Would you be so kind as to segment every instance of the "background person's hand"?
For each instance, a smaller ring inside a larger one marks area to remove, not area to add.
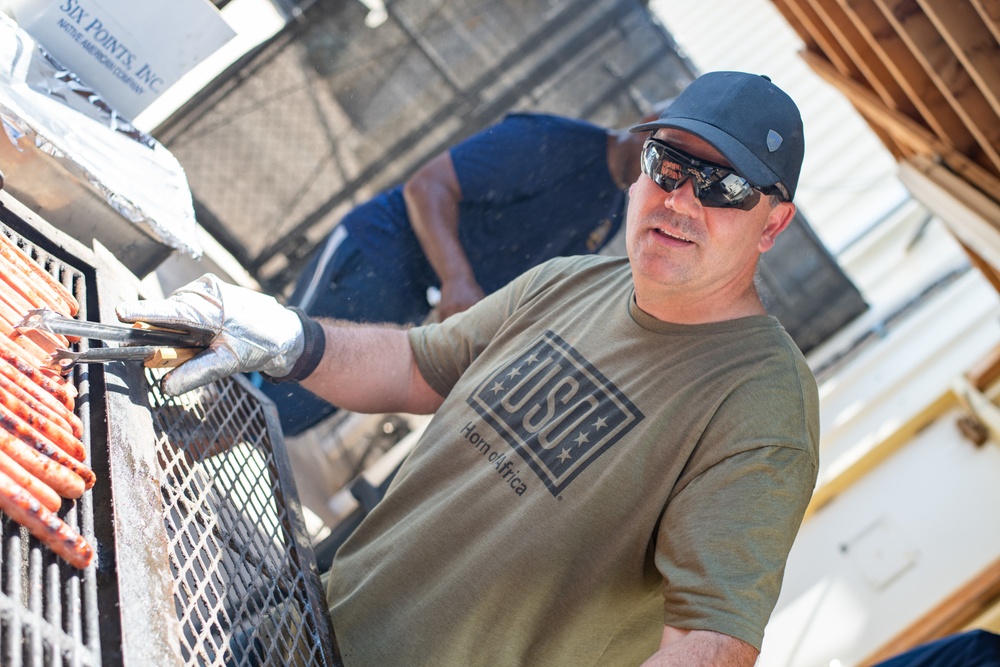
[[[288,375],[304,348],[304,336],[302,324],[297,314],[281,305],[272,297],[244,288],[224,283],[211,273],[174,291],[167,299],[123,302],[116,309],[117,317],[124,322],[143,322],[160,327],[206,333],[212,336],[207,349],[164,376],[161,385],[164,393],[178,395],[235,373],[257,371],[276,377]]]
[[[466,310],[485,297],[485,293],[475,280],[468,281],[452,281],[442,284],[440,300],[437,306],[437,320],[442,321],[451,315]]]

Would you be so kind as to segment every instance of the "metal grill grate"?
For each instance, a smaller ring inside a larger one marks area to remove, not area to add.
[[[18,667],[22,665],[84,666],[101,664],[97,584],[97,558],[85,571],[79,571],[64,562],[4,514],[0,513],[0,665]],[[84,274],[36,243],[32,242],[5,224],[0,224],[0,230],[16,242],[40,265],[70,290],[80,303],[79,319],[86,319],[86,283]],[[94,548],[98,546],[94,536],[93,488],[75,502],[65,500],[59,515],[67,523],[82,534]],[[73,380],[79,392],[77,412],[84,424],[83,442],[87,452],[87,463],[92,465],[89,402],[83,398],[89,394],[88,374],[85,365],[74,368]],[[105,475],[99,466],[93,466],[101,484]],[[4,222],[13,223],[4,209]]]
[[[175,398],[160,393],[157,381],[163,371],[147,370],[164,506],[164,519],[170,544],[169,556],[174,582],[174,601],[181,628],[181,654],[186,665],[332,665],[331,634],[312,555],[297,513],[289,510],[289,503],[297,504],[286,460],[276,457],[271,432],[276,433],[276,414],[269,419],[256,392],[243,378],[231,378]]]

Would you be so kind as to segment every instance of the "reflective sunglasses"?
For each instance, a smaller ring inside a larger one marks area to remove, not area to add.
[[[752,186],[747,180],[731,169],[692,156],[654,137],[649,137],[643,147],[641,157],[641,170],[665,192],[672,192],[688,179],[692,182],[694,193],[703,206],[711,208],[734,208],[746,211],[753,209],[759,201],[761,194],[777,194],[783,196],[779,186],[772,186],[763,189]]]

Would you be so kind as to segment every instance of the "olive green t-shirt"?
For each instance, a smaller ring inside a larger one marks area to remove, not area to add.
[[[469,666],[637,665],[657,650],[664,625],[726,633],[758,647],[779,591],[785,560],[811,494],[817,475],[818,403],[815,381],[796,346],[773,317],[761,316],[701,325],[675,325],[654,319],[636,307],[627,259],[589,256],[548,261],[446,323],[411,329],[410,340],[422,376],[446,399],[395,478],[388,493],[339,551],[330,572],[327,596],[338,641],[347,667],[412,665]]]

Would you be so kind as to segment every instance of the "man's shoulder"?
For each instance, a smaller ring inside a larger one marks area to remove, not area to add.
[[[579,276],[583,274],[597,276],[624,270],[628,271],[628,258],[623,256],[608,256],[591,254],[587,255],[562,256],[553,258],[541,264],[540,268],[546,273],[551,275],[572,276]]]
[[[622,286],[631,286],[631,274],[627,258],[623,257],[594,255],[558,256],[543,262],[524,273],[518,280],[527,293],[532,293],[558,287],[564,294],[572,290],[591,291],[595,285],[610,287],[612,283],[621,282]]]

